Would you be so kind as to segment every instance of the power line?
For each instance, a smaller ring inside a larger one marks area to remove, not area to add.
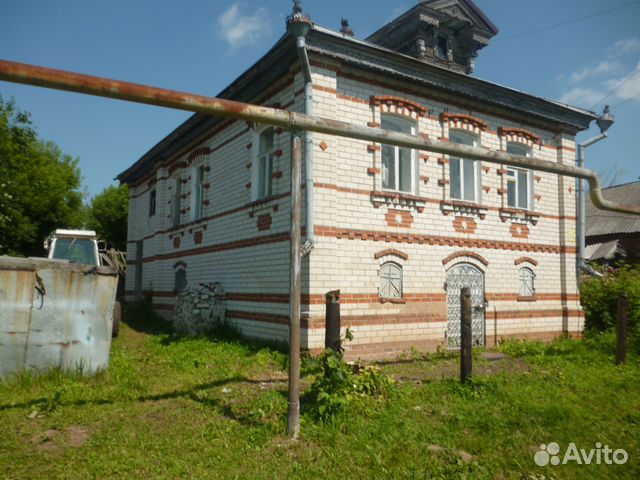
[[[560,23],[551,25],[528,31],[503,37],[498,37],[493,42],[497,41],[516,38],[546,31],[570,24],[575,23],[598,16],[603,15],[618,10],[634,5],[639,4],[640,0],[632,2],[605,10],[573,19],[568,20]]]
[[[592,110],[598,105],[608,98],[613,94],[616,92],[625,84],[630,80],[640,73],[640,68],[637,68],[635,71],[608,93],[591,107],[590,106],[590,110]]]
[[[634,96],[625,100],[624,101],[617,104],[612,107],[611,108],[611,109],[615,109],[620,107],[638,98],[640,98],[640,94],[638,94]]]

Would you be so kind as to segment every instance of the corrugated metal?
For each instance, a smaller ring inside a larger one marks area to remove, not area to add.
[[[640,232],[640,217],[635,215],[631,215],[601,210],[595,207],[591,202],[587,202],[586,215],[586,236],[606,235],[620,233],[633,233]],[[618,186],[606,188],[602,190],[603,195],[606,199],[614,202],[632,206],[640,206],[640,182],[634,182]]]
[[[584,255],[587,260],[613,260],[618,255],[624,255],[625,253],[623,249],[619,246],[619,242],[616,240],[603,243],[598,243],[586,246]]]
[[[6,377],[24,370],[35,370],[42,371],[55,368],[93,373],[108,366],[111,340],[113,313],[117,284],[117,275],[111,268],[65,263],[42,259],[27,259],[0,257],[0,377]]]

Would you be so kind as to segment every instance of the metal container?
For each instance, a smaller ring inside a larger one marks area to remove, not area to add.
[[[0,257],[0,377],[5,378],[25,370],[44,371],[56,368],[90,375],[108,367],[111,344],[114,307],[117,285],[117,273],[109,267],[99,267],[44,259]]]

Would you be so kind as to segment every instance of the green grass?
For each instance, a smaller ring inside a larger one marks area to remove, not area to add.
[[[303,415],[301,440],[295,444],[286,440],[286,355],[280,347],[240,341],[230,332],[206,338],[175,337],[154,319],[124,325],[113,345],[110,370],[90,379],[54,371],[42,376],[24,375],[0,386],[0,473],[3,478],[368,478],[447,479],[638,478],[640,474],[640,366],[636,356],[624,368],[613,365],[611,337],[577,342],[565,340],[547,344],[510,342],[502,347],[508,358],[490,362],[477,355],[474,380],[463,387],[456,381],[457,359],[448,355],[411,355],[411,360],[383,365],[382,370],[396,378],[396,386],[387,399],[358,401],[331,423],[321,424]],[[532,460],[540,444],[554,441],[564,447],[571,441],[588,450],[598,442],[627,450],[631,459],[625,466],[570,465],[540,468]],[[309,361],[303,385],[308,389],[314,364]],[[460,450],[472,455],[464,461]]]

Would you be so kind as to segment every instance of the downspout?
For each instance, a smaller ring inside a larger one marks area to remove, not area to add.
[[[313,155],[314,151],[313,134],[309,130],[305,130],[304,135],[305,146],[304,151],[306,198],[306,240],[303,247],[303,254],[309,254],[314,247],[315,237],[314,233],[315,227],[314,196],[313,172],[314,160]],[[306,47],[306,40],[304,36],[298,36],[296,41],[298,54],[305,83],[304,92],[304,113],[312,117],[314,113],[313,102],[313,87],[311,71],[308,54]]]

